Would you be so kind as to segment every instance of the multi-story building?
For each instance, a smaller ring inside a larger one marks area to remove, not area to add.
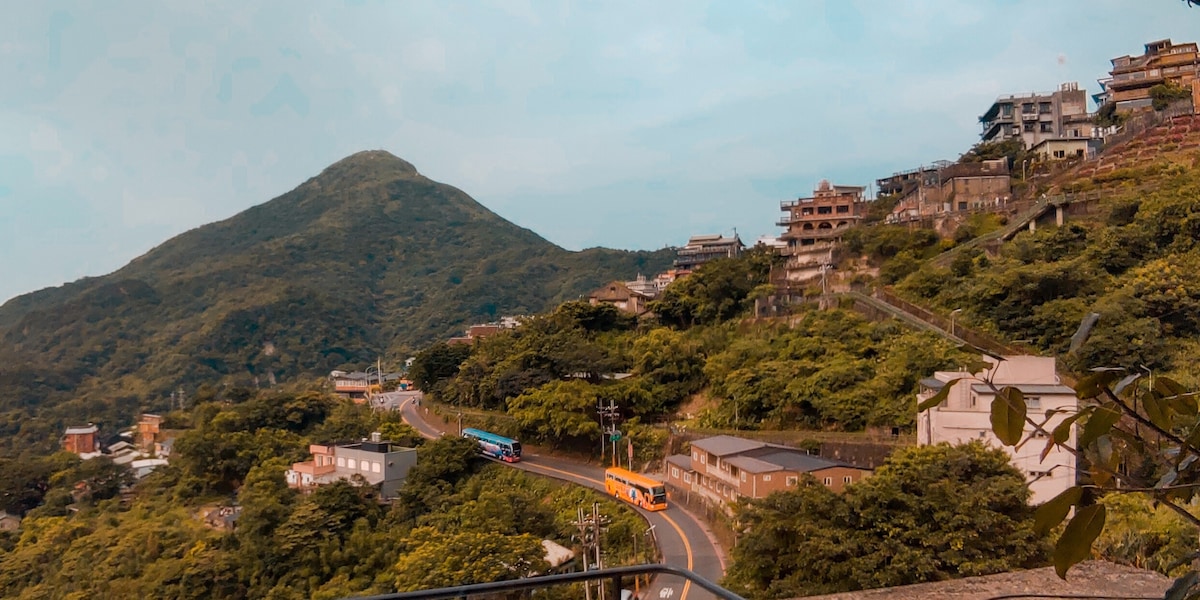
[[[832,263],[832,251],[846,229],[855,225],[866,215],[866,202],[863,196],[866,187],[860,186],[833,185],[822,179],[811,197],[781,202],[781,210],[789,213],[776,224],[788,228],[780,237],[788,244],[782,253],[788,258],[785,266],[786,280],[795,282],[806,281],[818,277],[826,266]]]
[[[1070,138],[1089,138],[1093,136],[1094,127],[1087,109],[1087,94],[1074,82],[1062,84],[1057,92],[1006,95],[999,97],[979,119],[982,126],[981,141],[994,142],[1017,138],[1022,140],[1025,148],[1030,148],[1045,139]]]
[[[142,452],[150,452],[155,449],[155,445],[159,440],[160,428],[163,417],[156,415],[147,413],[141,415],[137,424],[137,436],[136,441],[138,446]]]
[[[85,459],[100,452],[100,442],[98,438],[98,427],[90,423],[85,426],[66,427],[62,440],[63,450],[79,455]]]
[[[935,185],[939,178],[938,174],[940,170],[953,164],[951,161],[939,160],[928,166],[924,165],[914,169],[896,172],[890,176],[876,180],[876,188],[878,196],[906,196],[918,187]]]
[[[673,455],[666,459],[666,483],[678,493],[696,494],[708,501],[716,503],[733,502],[741,498],[763,498],[773,492],[780,491],[796,486],[803,475],[810,475],[831,489],[841,492],[848,484],[860,481],[870,474],[870,470],[814,456],[803,450],[754,440],[724,435],[692,441],[690,455]]]
[[[393,498],[405,479],[409,470],[417,462],[417,449],[396,446],[388,440],[382,440],[379,433],[372,433],[370,437],[360,442],[334,445],[326,444],[314,444],[310,446],[311,460],[296,463],[284,474],[289,487],[307,490],[341,480],[354,481],[357,475],[368,485],[379,486],[382,498]]]
[[[1040,423],[1049,411],[1058,411],[1043,429],[1050,431],[1078,409],[1078,401],[1072,388],[1062,384],[1057,375],[1054,357],[1008,356],[1001,360],[983,356],[990,366],[980,373],[954,372],[935,372],[931,377],[921,380],[918,402],[932,397],[951,381],[965,379],[952,387],[943,403],[918,415],[918,443],[924,445],[945,442],[954,444],[975,440],[1003,449],[1010,455],[1012,464],[1025,476],[1033,493],[1030,503],[1041,503],[1076,484],[1076,460],[1074,453],[1055,446],[1043,460],[1040,455],[1046,445],[1046,436],[1027,424],[1024,435],[1036,438],[1018,448],[1004,446],[993,433],[990,420],[990,409],[997,390],[1010,386],[1022,391],[1030,417]],[[1073,430],[1066,446],[1074,447],[1075,434]]]
[[[740,255],[745,246],[736,234],[730,238],[722,235],[699,235],[691,237],[686,246],[678,250],[674,266],[679,269],[693,270],[706,262],[720,258],[732,258]]]
[[[888,222],[905,222],[947,213],[996,207],[1005,205],[1011,196],[1011,179],[1006,158],[967,163],[947,163],[914,186],[908,186],[888,217]]]
[[[1191,91],[1194,105],[1200,103],[1200,56],[1196,42],[1173,44],[1169,38],[1144,44],[1144,54],[1137,56],[1127,55],[1111,59],[1112,68],[1108,77],[1099,81],[1103,92],[1093,96],[1099,106],[1114,101],[1118,112],[1126,112],[1151,106],[1150,89],[1158,84],[1169,83]]]

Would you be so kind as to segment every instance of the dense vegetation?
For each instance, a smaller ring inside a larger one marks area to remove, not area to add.
[[[1136,186],[1132,174],[1127,186],[1107,190],[1096,218],[1069,221],[1066,226],[1021,233],[992,257],[978,251],[961,253],[949,269],[926,264],[901,282],[898,289],[917,301],[943,311],[962,308],[962,319],[1009,340],[1021,340],[1048,354],[1064,355],[1084,315],[1094,311],[1101,316],[1087,343],[1074,354],[1073,365],[1076,369],[1117,366],[1175,371],[1185,384],[1197,381],[1188,366],[1197,353],[1196,337],[1200,330],[1200,245],[1200,231],[1195,224],[1200,221],[1200,169],[1158,165],[1137,176],[1150,186]]]
[[[752,598],[781,598],[910,584],[1034,567],[1046,563],[1046,539],[1034,531],[1033,511],[1028,505],[1029,491],[1020,472],[1010,465],[1006,453],[975,443],[959,446],[940,445],[908,448],[895,453],[871,476],[838,495],[809,476],[794,489],[742,504],[737,519],[746,532],[738,541],[725,584]]]
[[[599,501],[612,520],[603,538],[610,565],[634,561],[630,536],[640,534],[645,524],[631,510],[591,492],[554,483],[478,460],[473,442],[452,437],[424,443],[392,415],[373,414],[365,408],[317,394],[260,394],[239,392],[220,399],[205,399],[192,412],[171,414],[173,426],[189,426],[178,440],[172,461],[121,494],[129,472],[102,458],[81,462],[72,455],[53,455],[4,483],[25,493],[19,501],[25,508],[43,502],[27,514],[19,533],[0,533],[0,587],[8,598],[78,597],[101,598],[333,598],[514,578],[546,569],[541,539],[553,539],[571,548],[576,507]],[[400,442],[418,446],[419,459],[392,505],[380,504],[371,488],[335,483],[303,496],[285,486],[284,469],[305,455],[308,442],[357,438],[375,429]],[[198,513],[234,501],[243,508],[233,533],[209,528]],[[644,546],[638,562],[653,559]]]
[[[114,273],[18,297],[0,308],[0,438],[13,449],[36,445],[44,452],[65,423],[100,422],[110,428],[142,408],[165,410],[171,392],[182,387],[191,396],[200,384],[256,386],[297,383],[347,365],[362,366],[382,356],[391,368],[428,342],[460,332],[467,325],[504,315],[536,313],[613,280],[667,267],[671,252],[636,253],[594,249],[570,253],[488,211],[461,191],[422,177],[411,165],[385,152],[364,152],[335,164],[289,193],[233,217],[177,236]]]
[[[596,406],[616,404],[626,422],[626,428],[648,452],[662,446],[661,431],[645,425],[671,418],[685,403],[698,410],[698,424],[707,427],[859,431],[873,426],[910,428],[916,412],[912,400],[919,379],[933,371],[957,366],[968,357],[931,333],[910,331],[893,322],[873,323],[850,311],[802,309],[788,319],[749,324],[742,321],[754,298],[765,292],[769,260],[765,252],[753,251],[740,258],[715,261],[673,285],[651,307],[659,316],[639,323],[611,306],[568,301],[553,312],[528,318],[520,327],[480,340],[470,347],[436,344],[418,354],[412,370],[418,385],[448,404],[505,413],[510,418],[493,426],[525,439],[578,450],[591,448],[602,433]]]

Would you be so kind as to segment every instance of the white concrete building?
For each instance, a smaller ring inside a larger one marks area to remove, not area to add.
[[[931,398],[951,380],[967,378],[953,386],[944,402],[918,415],[917,423],[918,443],[924,445],[948,442],[953,444],[976,440],[1005,450],[1012,458],[1012,464],[1024,474],[1033,493],[1031,503],[1045,502],[1076,483],[1076,461],[1073,453],[1056,447],[1041,461],[1040,456],[1046,444],[1046,435],[1035,432],[1032,425],[1026,424],[1025,437],[1034,436],[1017,449],[1002,444],[992,431],[990,420],[990,407],[995,394],[993,388],[1015,387],[1023,393],[1030,418],[1039,423],[1045,419],[1046,410],[1057,409],[1065,411],[1054,416],[1044,428],[1048,432],[1078,409],[1078,401],[1072,388],[1062,384],[1057,375],[1054,357],[1008,356],[1002,362],[987,356],[983,359],[992,365],[980,373],[954,372],[935,372],[933,376],[922,380],[917,402]],[[1073,427],[1066,445],[1074,447],[1076,435]]]

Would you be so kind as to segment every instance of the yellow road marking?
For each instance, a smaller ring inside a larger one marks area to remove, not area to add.
[[[684,545],[685,552],[687,559],[687,568],[689,571],[693,570],[693,555],[691,547],[687,537],[677,523],[664,512],[660,515],[676,530]],[[680,596],[680,600],[685,600],[691,585],[691,581],[686,579]]]

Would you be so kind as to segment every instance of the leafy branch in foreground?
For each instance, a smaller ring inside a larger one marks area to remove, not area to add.
[[[1022,393],[1014,387],[996,388],[990,416],[993,431],[1003,444],[1018,448],[1040,434],[1047,438],[1043,458],[1055,447],[1074,453],[1082,464],[1087,464],[1090,483],[1075,485],[1038,507],[1035,514],[1037,531],[1045,533],[1066,522],[1053,551],[1053,563],[1059,576],[1065,578],[1070,567],[1092,556],[1092,547],[1106,527],[1106,506],[1097,500],[1108,494],[1141,494],[1172,511],[1199,531],[1200,520],[1187,509],[1200,489],[1200,392],[1190,392],[1171,378],[1117,368],[1094,369],[1073,386],[1082,405],[1075,411],[1051,410],[1040,420],[1030,417]],[[1167,597],[1192,600],[1200,597],[1200,576],[1194,569],[1177,579]],[[957,380],[949,382],[934,396],[920,403],[919,410],[924,411],[945,401]],[[1072,444],[1072,432],[1079,431]],[[1060,419],[1051,427],[1051,419]]]

